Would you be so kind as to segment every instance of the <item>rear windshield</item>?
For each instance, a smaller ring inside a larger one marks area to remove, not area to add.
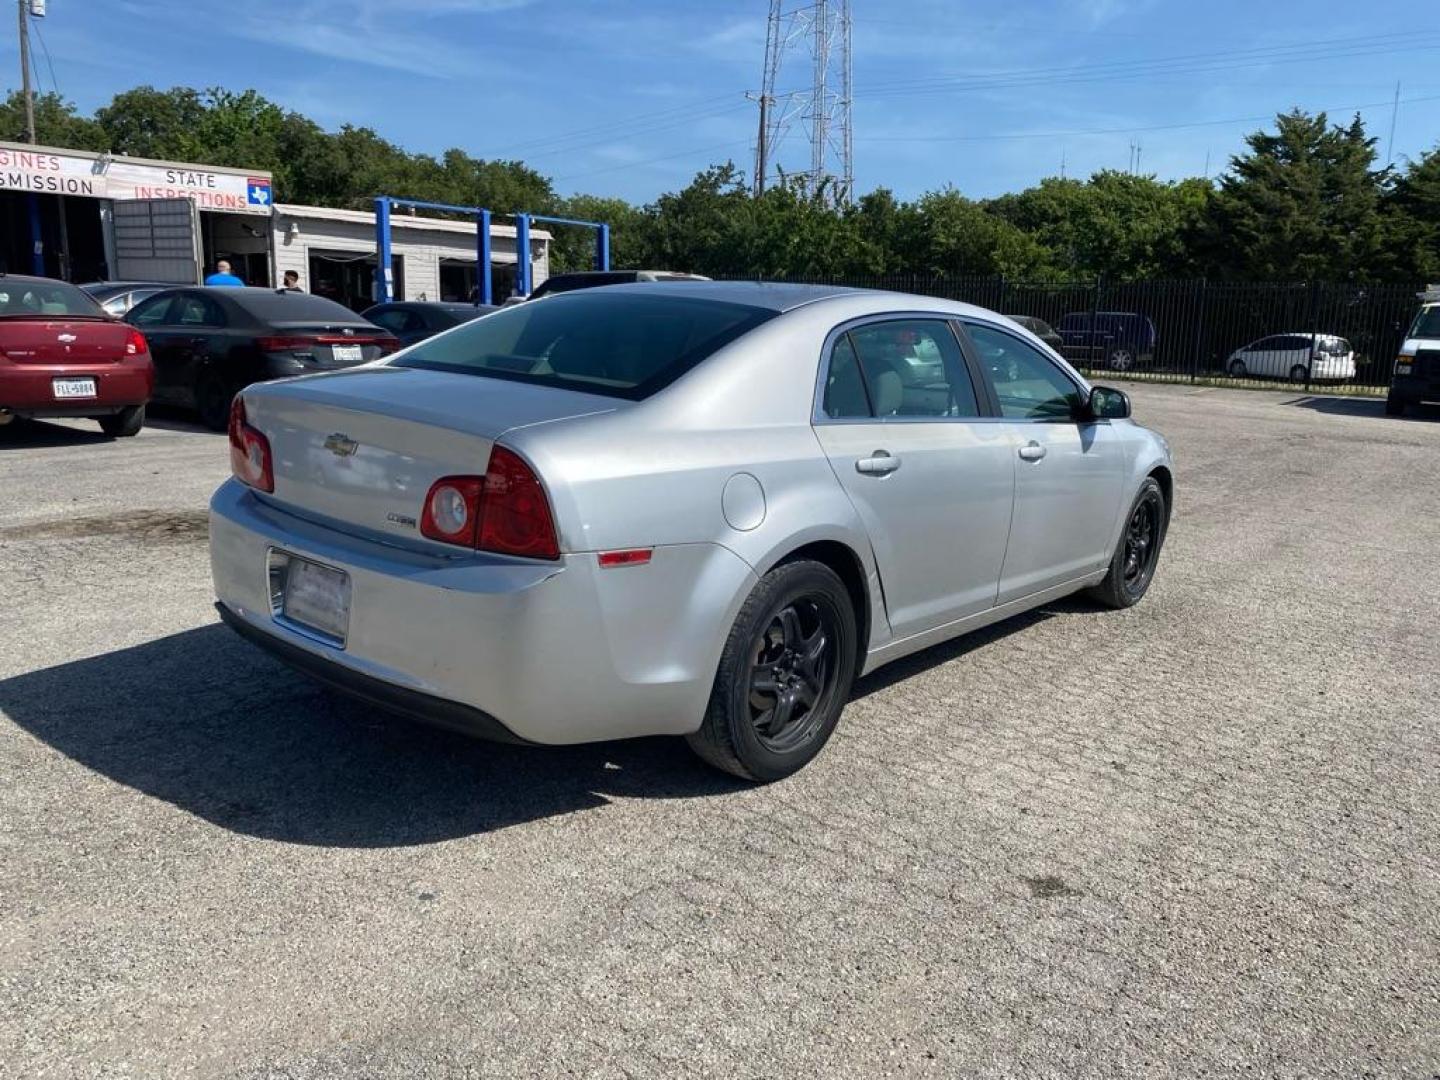
[[[774,311],[733,303],[666,296],[647,296],[601,289],[578,291],[541,302],[516,305],[415,346],[391,362],[395,365],[514,380],[636,400],[650,396],[730,342],[774,316]]]
[[[238,290],[226,290],[228,297],[236,301],[248,312],[265,322],[319,322],[359,324],[365,322],[361,316],[340,304],[322,297],[296,291],[277,292],[268,290],[247,291],[242,293]]]
[[[1409,336],[1413,338],[1440,338],[1440,305],[1423,308],[1417,317]]]
[[[28,281],[0,278],[0,317],[60,316],[105,318],[106,314],[93,298],[75,286],[59,281]]]

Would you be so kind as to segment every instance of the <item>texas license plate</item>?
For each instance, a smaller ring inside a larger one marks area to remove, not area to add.
[[[281,612],[285,618],[343,644],[347,633],[351,589],[347,572],[291,556],[288,562]]]
[[[95,378],[57,378],[52,381],[52,392],[55,399],[95,398],[97,394]]]
[[[360,345],[334,345],[332,349],[333,360],[337,363],[360,363],[363,359],[363,351]]]

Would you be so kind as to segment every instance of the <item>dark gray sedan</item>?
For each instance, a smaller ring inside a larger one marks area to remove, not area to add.
[[[400,341],[402,346],[408,346],[441,332],[497,310],[498,306],[451,302],[399,301],[374,305],[363,312],[363,318],[393,333]]]

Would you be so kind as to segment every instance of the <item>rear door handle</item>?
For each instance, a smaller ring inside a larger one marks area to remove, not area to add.
[[[885,475],[898,470],[901,464],[901,459],[882,449],[877,449],[870,457],[857,460],[856,465],[857,472],[867,475]]]
[[[1028,443],[1019,449],[1019,456],[1024,460],[1033,462],[1041,460],[1047,454],[1047,448],[1033,440]]]

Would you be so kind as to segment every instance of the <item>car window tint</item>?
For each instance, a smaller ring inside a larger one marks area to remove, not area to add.
[[[1422,308],[1410,330],[1408,336],[1412,338],[1440,338],[1440,306]]]
[[[411,311],[400,309],[391,309],[366,317],[372,322],[394,333],[398,333],[424,329],[423,323],[419,316]]]
[[[220,306],[207,297],[194,294],[181,296],[176,302],[176,310],[172,320],[178,325],[189,326],[223,326],[225,321]]]
[[[982,324],[969,324],[969,332],[984,367],[993,381],[1003,417],[1020,419],[1070,419],[1081,403],[1081,393],[1072,380],[1050,359],[1019,338]]]
[[[835,419],[868,417],[872,415],[862,375],[848,334],[842,334],[835,342],[830,356],[823,399],[823,410],[827,416]]]
[[[56,281],[30,281],[0,278],[0,316],[23,317],[38,315],[63,316],[103,317],[104,311],[90,295],[67,283]]]
[[[953,331],[945,320],[904,319],[865,324],[855,328],[849,335],[857,356],[874,415],[878,417],[973,417],[978,415],[977,399]]]
[[[158,326],[168,323],[168,313],[175,299],[171,296],[157,296],[143,301],[130,310],[125,320],[136,326]]]
[[[578,290],[537,302],[514,305],[419,344],[394,362],[396,366],[415,367],[521,381],[638,400],[658,391],[723,346],[777,315],[773,310],[726,302],[600,289]]]

